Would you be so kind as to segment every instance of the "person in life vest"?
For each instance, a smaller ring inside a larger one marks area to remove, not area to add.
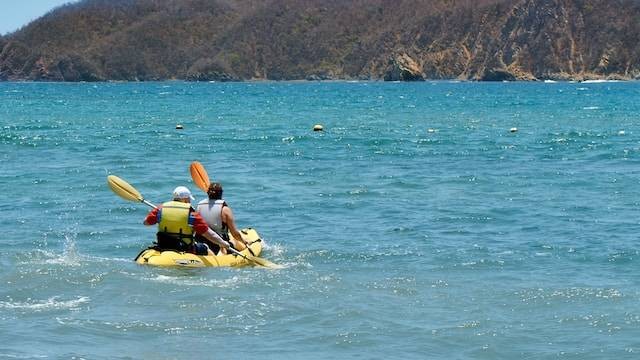
[[[243,238],[241,233],[236,227],[232,210],[222,198],[223,190],[221,184],[215,182],[210,184],[207,192],[208,198],[199,202],[197,206],[197,210],[202,216],[210,228],[226,241],[230,243],[235,249],[240,251],[245,249],[249,245]],[[233,238],[228,237],[230,232]]]
[[[201,236],[205,239],[224,248],[230,246],[220,236],[209,228],[206,222],[190,205],[192,199],[194,199],[189,190],[183,186],[177,186],[173,192],[173,200],[164,203],[157,208],[150,211],[144,221],[144,225],[158,225],[157,242],[159,248],[193,253],[197,255],[215,255],[206,244],[195,241],[194,234]]]

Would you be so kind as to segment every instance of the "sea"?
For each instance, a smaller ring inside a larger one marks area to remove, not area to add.
[[[404,83],[358,81],[201,83],[171,81],[130,83],[0,83],[0,272],[0,359],[639,359],[640,345],[640,82],[536,82],[488,83],[447,81]],[[213,181],[221,182],[239,228],[254,227],[265,242],[263,257],[285,268],[162,268],[135,264],[134,257],[154,241],[156,229],[141,224],[150,207],[118,197],[107,185],[107,175],[119,175],[155,205],[169,200],[175,186],[188,186],[199,201],[205,197],[189,177],[190,162],[201,161]]]

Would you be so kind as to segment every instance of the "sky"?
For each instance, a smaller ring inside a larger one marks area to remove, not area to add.
[[[45,14],[56,7],[68,3],[77,1],[75,0],[0,0],[0,34],[4,35],[14,31]]]

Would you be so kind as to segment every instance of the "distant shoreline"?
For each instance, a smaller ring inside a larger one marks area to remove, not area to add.
[[[210,83],[360,83],[431,83],[435,82],[450,83],[593,83],[607,83],[638,82],[640,79],[632,78],[627,79],[603,79],[569,80],[565,79],[561,80],[552,80],[548,79],[542,80],[506,80],[498,81],[455,79],[428,79],[417,81],[389,81],[378,79],[335,79],[313,80],[301,80],[297,79],[287,80],[258,79],[223,81],[209,80],[211,81],[197,81],[181,79],[136,80],[109,80],[87,81],[70,81],[48,80],[15,79],[5,80],[0,80],[0,84],[5,83],[58,83],[63,84],[85,83],[89,84],[124,83],[197,83],[201,84]]]

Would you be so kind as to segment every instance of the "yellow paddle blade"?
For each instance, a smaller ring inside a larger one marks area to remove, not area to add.
[[[142,202],[143,198],[141,194],[132,186],[128,183],[120,178],[114,175],[109,175],[107,179],[108,184],[112,191],[119,196],[127,200],[137,202]]]
[[[248,255],[247,257],[253,262],[258,265],[269,268],[276,269],[280,269],[284,268],[284,266],[276,264],[270,261],[263,258],[256,257],[254,256]]]
[[[197,161],[193,161],[190,166],[190,172],[193,180],[197,187],[201,189],[205,192],[207,192],[210,182],[208,175],[205,169],[201,163]]]

